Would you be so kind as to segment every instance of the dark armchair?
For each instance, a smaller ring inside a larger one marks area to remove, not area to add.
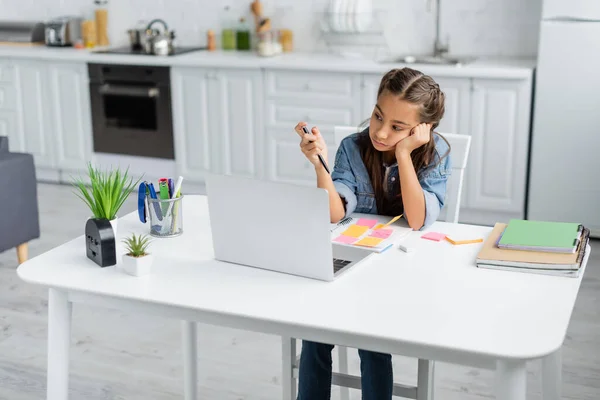
[[[37,193],[37,186],[33,156],[29,154],[8,152],[8,138],[0,135],[0,253],[16,247],[19,264],[27,260],[28,255],[28,241],[40,237]]]

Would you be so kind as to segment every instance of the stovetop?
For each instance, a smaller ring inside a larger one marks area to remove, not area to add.
[[[112,48],[104,50],[96,51],[94,53],[105,54],[117,54],[134,55],[155,56],[154,54],[150,54],[146,53],[143,49],[132,49],[131,46],[126,46],[124,47]],[[181,46],[177,46],[173,48],[173,52],[168,55],[170,56],[174,56],[195,51],[207,50],[207,47]]]

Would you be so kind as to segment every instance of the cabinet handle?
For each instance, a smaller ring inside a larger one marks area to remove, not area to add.
[[[310,89],[310,84],[308,83],[307,82],[304,86],[304,90],[307,91],[311,90]]]

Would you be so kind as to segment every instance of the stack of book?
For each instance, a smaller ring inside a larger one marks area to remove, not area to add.
[[[580,224],[552,222],[518,220],[514,219],[507,224],[497,223],[478,254],[476,262],[478,267],[485,268],[563,276],[575,277],[579,276],[580,269],[588,246],[589,236],[589,230]]]

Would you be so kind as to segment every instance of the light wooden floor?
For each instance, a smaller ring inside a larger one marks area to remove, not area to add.
[[[71,400],[162,400],[183,399],[179,322],[151,317],[131,315],[122,312],[77,305],[73,311],[73,331],[71,361]],[[45,397],[47,294],[45,290],[20,281],[16,274],[16,251],[0,253],[0,400],[37,400]],[[199,386],[202,399],[229,400],[251,399],[271,400],[280,399],[280,342],[278,337],[210,326],[199,325],[200,377]],[[597,241],[592,244],[594,249],[575,309],[564,350],[564,399],[600,399],[600,268],[600,245]],[[42,184],[39,188],[42,238],[30,244],[30,256],[35,256],[63,242],[81,234],[88,214],[85,208],[68,187]],[[478,400],[492,398],[493,376],[491,372],[437,363],[436,398],[443,400]],[[396,379],[414,384],[416,377],[416,361],[394,356]],[[529,399],[541,400],[539,386],[539,364],[530,366]],[[358,359],[354,350],[351,359],[353,372],[358,373]],[[136,209],[132,195],[123,211],[128,212]],[[359,391],[352,391],[352,399],[360,399]],[[334,388],[334,399],[338,392]]]

